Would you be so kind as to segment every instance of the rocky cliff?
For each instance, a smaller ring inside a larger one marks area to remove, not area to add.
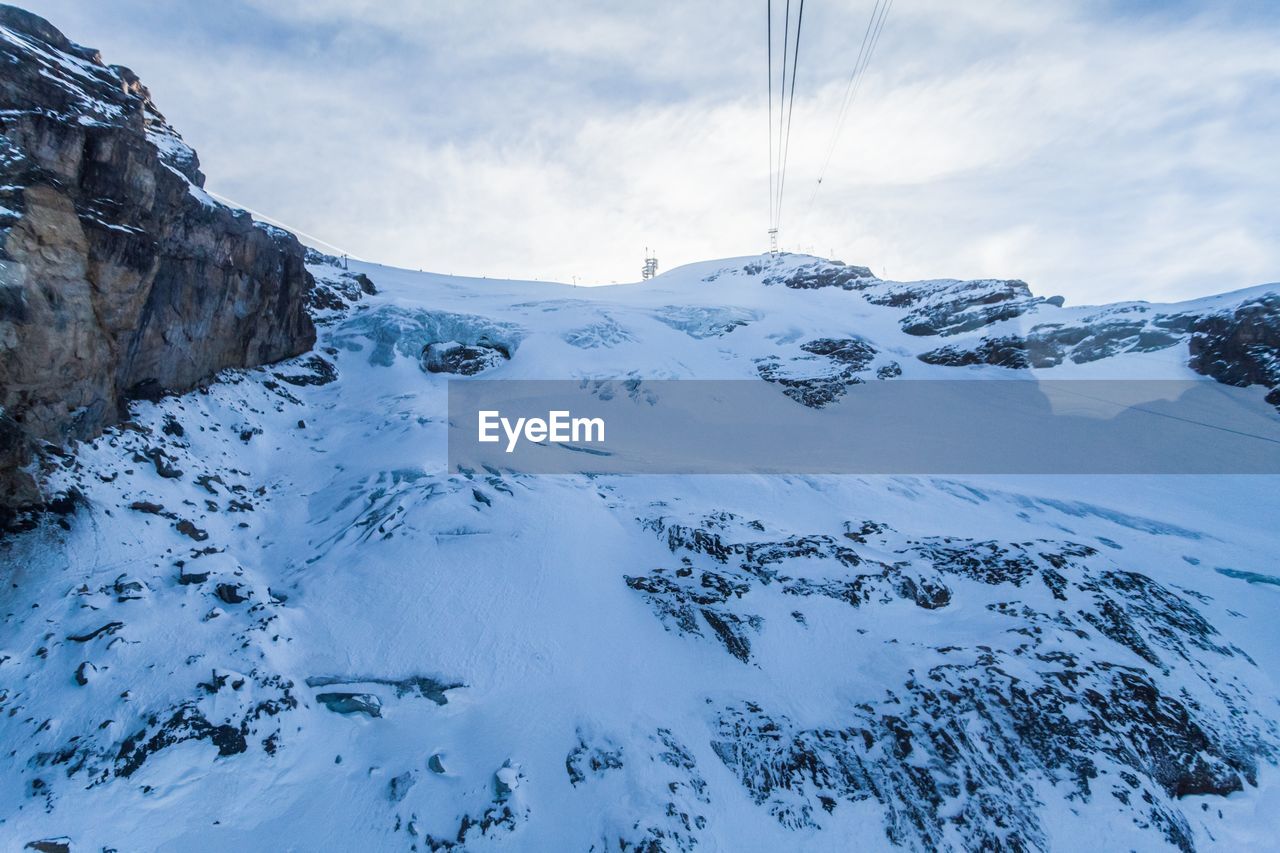
[[[223,368],[252,366],[296,355],[312,347],[316,334],[304,304],[312,281],[304,266],[303,249],[292,234],[254,221],[247,213],[221,205],[205,193],[196,154],[166,122],[135,75],[125,67],[104,64],[96,51],[74,44],[48,22],[21,9],[0,6],[0,507],[39,501],[38,481],[27,465],[38,442],[62,443],[95,435],[105,426],[124,418],[128,398],[191,389]]]

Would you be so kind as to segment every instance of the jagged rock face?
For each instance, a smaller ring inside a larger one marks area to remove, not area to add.
[[[343,317],[351,306],[363,297],[377,294],[377,288],[366,274],[347,271],[341,259],[325,255],[312,248],[305,247],[305,257],[308,264],[330,267],[332,271],[314,280],[307,301],[313,320],[319,325],[331,323]]]
[[[842,804],[874,799],[884,807],[886,837],[896,845],[917,849],[1048,849],[1032,780],[1047,777],[1082,799],[1110,794],[1173,848],[1194,850],[1191,830],[1175,804],[1187,795],[1228,795],[1256,782],[1260,761],[1275,755],[1277,730],[1267,714],[1250,712],[1242,687],[1218,668],[1227,659],[1249,659],[1202,616],[1186,590],[1176,591],[1141,573],[1123,570],[1089,544],[1065,541],[1004,542],[945,536],[912,539],[877,521],[845,522],[842,531],[775,538],[766,524],[721,511],[688,525],[660,518],[641,520],[680,560],[679,567],[624,578],[670,632],[717,643],[743,664],[760,665],[756,645],[767,620],[747,607],[783,612],[807,627],[805,612],[822,612],[824,597],[848,606],[845,618],[907,602],[942,616],[985,599],[988,618],[1009,621],[1010,630],[983,632],[983,642],[971,647],[948,640],[935,647],[939,663],[909,671],[901,687],[880,699],[847,705],[826,725],[809,729],[751,699],[718,710],[711,747],[756,802],[789,830],[814,830]],[[1170,690],[1163,679],[1178,671],[1192,676],[1181,690]],[[830,576],[812,574],[821,565]]]
[[[1084,364],[1128,353],[1148,353],[1186,345],[1190,368],[1226,384],[1243,387],[1260,383],[1270,389],[1268,401],[1280,407],[1280,297],[1269,293],[1227,308],[1220,305],[1168,310],[1145,303],[1117,303],[1063,320],[1053,312],[1063,307],[1063,297],[1038,297],[1020,280],[985,279],[966,281],[953,279],[895,282],[878,279],[868,268],[821,260],[796,266],[785,274],[764,275],[764,283],[799,290],[837,289],[860,293],[869,304],[900,310],[898,325],[903,333],[917,337],[943,337],[957,340],[916,355],[924,364],[953,367],[988,365],[1020,370],[1052,368],[1067,363]],[[847,384],[819,376],[789,377],[778,360],[766,360],[757,365],[761,378],[803,388],[788,394],[817,409],[841,397]],[[881,379],[900,375],[891,364],[876,368]],[[759,274],[766,268],[749,264],[744,273]]]
[[[878,355],[876,348],[861,338],[820,338],[802,344],[798,349],[804,354],[787,361],[774,356],[758,360],[756,366],[757,374],[766,381],[780,384],[787,396],[812,408],[821,408],[841,398],[851,386],[865,381],[859,374],[866,372]]]
[[[871,304],[906,309],[901,321],[903,331],[914,336],[951,335],[972,331],[997,322],[1018,317],[1043,305],[1061,306],[1064,300],[1058,296],[1046,298],[1034,296],[1025,281],[989,279],[966,281],[952,279],[891,283],[878,279],[865,267],[845,265],[839,262],[818,262],[800,267],[788,276],[766,279],[767,283],[779,282],[792,289],[807,290],[836,287],[849,291],[861,291]]]
[[[1035,325],[1025,335],[983,336],[976,346],[949,345],[921,354],[918,358],[928,364],[958,366],[986,364],[1017,369],[1048,368],[1067,362],[1081,364],[1096,361],[1123,353],[1159,351],[1182,343],[1193,325],[1201,321],[1193,315],[1182,313],[1132,317],[1111,317],[1105,310],[1097,316],[1085,318],[1077,324],[1049,323]]]
[[[510,357],[498,346],[482,342],[475,345],[468,345],[455,342],[427,343],[422,352],[422,368],[429,373],[446,373],[464,375],[473,375],[501,363]]]
[[[310,283],[301,246],[290,233],[253,222],[247,214],[220,205],[204,193],[196,155],[167,124],[134,74],[125,67],[104,65],[96,51],[73,44],[46,21],[14,7],[0,6],[0,303],[0,404],[18,432],[2,451],[20,460],[30,439],[61,442],[89,437],[123,416],[124,399],[135,391],[188,390],[223,368],[252,366],[296,355],[312,347],[316,333],[304,305]],[[33,480],[7,464],[0,488],[0,503],[24,503],[36,497]]]
[[[1271,295],[1242,304],[1232,311],[1199,318],[1195,323],[1189,345],[1191,354],[1190,367],[1225,384],[1242,387],[1260,383],[1272,389],[1266,400],[1280,407],[1280,297]]]
[[[928,364],[948,366],[964,366],[987,364],[1017,369],[1024,369],[1034,366],[1050,366],[1046,364],[1034,363],[1028,353],[1028,340],[1014,336],[1006,337],[983,337],[977,346],[971,349],[951,346],[945,346],[919,355],[920,360]]]

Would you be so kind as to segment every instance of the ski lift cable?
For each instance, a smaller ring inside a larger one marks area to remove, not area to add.
[[[883,31],[889,10],[894,0],[887,0],[881,10],[878,20],[873,21],[874,27],[865,53],[851,78],[851,85],[847,90],[829,146],[818,181],[815,185],[815,193],[827,171],[840,135],[866,78],[866,72]]]
[[[769,215],[770,229],[773,225],[774,195],[775,190],[774,177],[774,153],[772,123],[773,104],[772,19],[772,0],[766,0],[767,6],[767,46],[768,68],[768,117],[767,134],[769,141]]]
[[[1139,404],[1132,404],[1119,402],[1064,388],[1059,388],[1064,392],[1080,398],[1111,405],[1122,409],[1169,419],[1275,444],[1280,444],[1280,440],[1272,437],[1191,418],[1151,409]]]
[[[347,251],[336,245],[309,234],[297,228],[242,204],[218,193],[205,189],[206,193],[215,199],[229,206],[240,209],[263,221],[289,231],[297,236],[306,238],[307,241],[318,244],[322,247],[337,251],[339,255],[345,256],[351,260],[362,261],[363,259]]]
[[[860,73],[863,69],[868,45],[875,30],[882,4],[885,0],[876,0],[868,20],[855,62],[844,91],[831,138],[820,174],[825,172],[835,146],[836,138],[843,123],[846,112],[851,102],[851,96],[855,89],[856,84],[860,81]],[[817,183],[813,193],[816,193]]]
[[[866,78],[866,71],[877,47],[889,12],[894,0],[886,0],[873,32],[860,68],[857,73],[855,82],[846,102],[843,107],[840,119],[832,141],[833,148],[836,140],[861,89]]]
[[[798,63],[798,56],[804,8],[804,0],[800,0],[798,15],[795,41],[793,46],[791,84],[787,109],[786,136],[785,145],[781,155],[781,168],[778,181],[777,202],[777,214],[775,225],[780,224],[785,188],[785,184],[794,101],[795,87]]]
[[[864,33],[865,54],[861,49],[850,78],[824,162],[810,198],[811,205],[827,173],[837,143],[851,107],[854,102],[865,78],[866,69],[869,65],[879,41],[894,0],[884,0],[883,7],[878,0],[879,18],[874,7],[868,24],[869,41]]]
[[[866,71],[877,47],[887,19],[889,12],[894,0],[884,0],[878,18],[875,17],[874,9],[870,39],[860,61],[860,66],[856,67],[855,74],[851,76],[851,88],[847,90],[840,115],[840,124],[841,128],[866,78]]]
[[[783,49],[781,61],[781,85],[779,91],[779,117],[777,145],[775,149],[775,169],[780,184],[783,159],[783,137],[786,90],[787,84],[787,61],[791,50],[790,39],[790,0],[786,0],[784,7],[784,34]],[[775,191],[771,213],[771,228],[778,228],[778,217],[777,192]]]

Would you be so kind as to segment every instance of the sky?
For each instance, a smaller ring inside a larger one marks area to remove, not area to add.
[[[664,269],[697,260],[759,253],[768,247],[770,177],[765,2],[566,0],[221,0],[32,0],[20,4],[140,75],[160,110],[200,154],[208,189],[366,260],[451,274],[600,283],[638,280],[646,246]],[[783,249],[835,257],[892,278],[1022,278],[1037,292],[1087,304],[1125,299],[1175,300],[1280,280],[1280,3],[1267,0],[1037,0],[895,0],[842,132],[833,141],[836,119],[875,0],[808,0],[801,34],[780,240]],[[821,186],[816,182],[828,150],[833,152]],[[786,0],[771,0],[778,26]]]

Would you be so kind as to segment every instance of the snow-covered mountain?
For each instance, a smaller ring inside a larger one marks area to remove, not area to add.
[[[866,383],[928,377],[1196,377],[1188,361],[1226,371],[1240,318],[1280,298],[1275,285],[1182,304],[1072,308],[1034,297],[1021,282],[887,282],[864,269],[797,255],[738,258],[683,267],[644,283],[596,288],[448,277],[312,256],[317,348],[296,360],[222,375],[193,393],[134,403],[130,420],[55,460],[48,482],[66,510],[3,542],[6,577],[0,645],[0,839],[41,849],[552,850],[1261,849],[1276,833],[1280,642],[1275,479],[1266,477],[542,477],[445,467],[446,382],[482,378],[768,378],[799,405],[822,406]]]
[[[447,464],[448,383],[484,379],[623,379],[634,392],[656,379],[764,379],[781,404],[825,417],[865,384],[943,378],[1204,379],[1239,387],[1267,419],[1280,403],[1280,284],[1182,303],[1068,307],[1013,280],[888,282],[862,267],[793,254],[691,264],[642,283],[605,287],[457,278],[334,260],[204,193],[198,161],[135,77],[26,11],[0,5],[0,642],[0,848],[7,850],[502,850],[1257,849],[1273,846],[1280,822],[1280,632],[1276,478],[1263,476],[543,476]]]

